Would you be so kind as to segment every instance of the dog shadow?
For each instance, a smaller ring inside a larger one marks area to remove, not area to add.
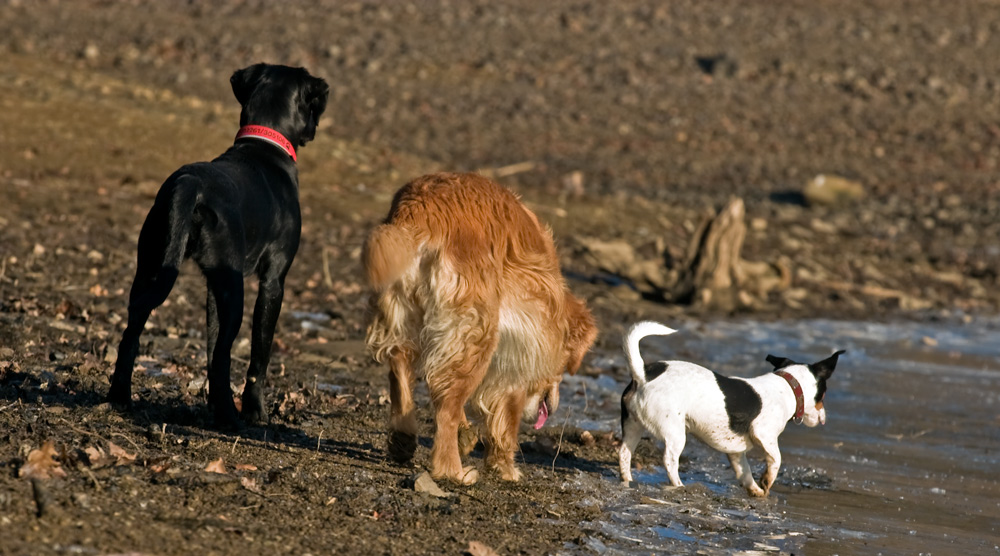
[[[43,413],[77,428],[85,421],[88,428],[112,426],[125,423],[133,429],[132,433],[152,440],[167,433],[191,443],[212,439],[257,444],[267,449],[283,451],[308,451],[355,460],[361,463],[382,463],[385,459],[384,450],[372,442],[338,439],[335,431],[328,437],[325,430],[317,435],[311,435],[304,430],[278,421],[260,425],[245,424],[236,430],[216,427],[211,409],[202,395],[185,396],[179,391],[184,387],[176,385],[150,389],[140,388],[140,398],[129,411],[117,411],[106,402],[107,390],[99,385],[99,377],[62,373],[68,369],[55,368],[38,371],[7,370],[0,379],[0,406],[12,410],[18,405],[40,409]],[[334,420],[341,418],[335,413],[310,412],[311,416],[321,420]],[[362,431],[361,436],[378,436],[379,431],[371,431],[370,435]]]

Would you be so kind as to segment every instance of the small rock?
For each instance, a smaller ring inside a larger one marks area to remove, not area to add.
[[[863,185],[859,182],[833,175],[827,175],[819,174],[807,183],[802,192],[803,196],[810,205],[837,206],[852,203],[865,197],[865,191]]]
[[[622,301],[629,302],[636,302],[641,300],[641,293],[629,286],[622,284],[609,289],[614,297]]]
[[[414,490],[417,492],[422,492],[438,498],[443,498],[450,497],[451,494],[441,489],[432,478],[428,472],[425,471],[417,475],[414,481]]]
[[[584,192],[584,177],[582,171],[572,171],[562,177],[563,192],[573,197],[581,197]]]
[[[606,241],[594,238],[581,237],[577,240],[583,248],[585,260],[604,271],[621,276],[627,276],[634,265],[636,260],[636,255],[634,249],[629,243],[619,240]]]
[[[98,46],[92,43],[88,43],[81,52],[81,56],[86,59],[91,61],[95,60],[99,57],[100,53]]]
[[[106,350],[103,361],[107,363],[114,363],[117,361],[118,353],[117,346],[109,345]]]
[[[470,541],[469,545],[465,552],[465,554],[472,556],[497,556],[497,553],[489,546],[477,541]]]
[[[76,506],[82,509],[89,509],[91,505],[89,496],[87,494],[78,492],[71,495],[71,499]]]

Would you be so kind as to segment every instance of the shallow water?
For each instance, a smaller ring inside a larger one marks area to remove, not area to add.
[[[767,500],[751,499],[737,485],[726,458],[690,437],[681,461],[682,489],[671,489],[661,466],[648,467],[635,474],[635,488],[621,488],[616,469],[599,477],[580,475],[573,487],[593,490],[594,497],[580,502],[600,504],[602,517],[582,526],[588,534],[585,545],[566,547],[568,554],[580,551],[611,554],[686,553],[723,554],[998,554],[1000,545],[1000,322],[883,324],[818,320],[774,323],[724,322],[687,327],[668,338],[648,337],[642,344],[645,359],[687,359],[731,376],[752,376],[771,370],[763,359],[770,353],[809,363],[823,358],[836,349],[845,349],[826,395],[827,425],[812,429],[790,424],[780,438],[783,463],[778,480]],[[627,381],[623,354],[609,353],[594,360],[608,372],[600,377],[568,377],[563,386],[561,414],[576,426],[595,431],[619,431],[619,399]],[[759,450],[749,454],[757,478],[764,469]],[[653,461],[660,460],[661,443],[645,446]]]

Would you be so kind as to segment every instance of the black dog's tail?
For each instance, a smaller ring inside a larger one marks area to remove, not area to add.
[[[200,181],[195,177],[183,174],[176,174],[170,177],[160,191],[142,227],[139,240],[136,278],[138,282],[160,282],[158,289],[167,288],[167,293],[160,293],[164,298],[169,290],[187,253],[196,215],[196,209],[199,199]]]
[[[632,326],[626,336],[624,342],[624,347],[627,355],[631,373],[634,381],[640,385],[646,383],[644,364],[639,348],[639,343],[642,338],[651,335],[667,335],[672,334],[677,331],[659,323],[651,321],[641,321]]]
[[[187,175],[178,176],[176,181],[175,190],[168,213],[168,240],[164,256],[163,266],[179,267],[187,254],[195,219],[200,215],[195,214],[199,201],[200,179]]]

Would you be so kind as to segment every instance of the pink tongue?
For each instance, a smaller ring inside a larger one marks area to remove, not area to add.
[[[543,426],[548,416],[548,409],[546,404],[544,400],[539,402],[538,411],[538,419],[534,425],[534,429],[538,430]]]

